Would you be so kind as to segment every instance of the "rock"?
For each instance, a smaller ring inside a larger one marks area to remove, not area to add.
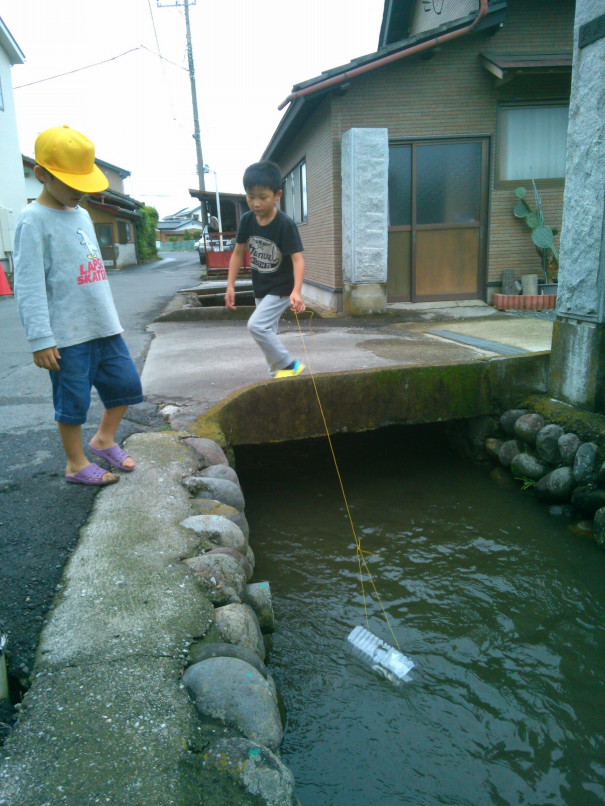
[[[598,472],[598,481],[601,485],[605,486],[605,463],[603,463],[600,468]]]
[[[485,450],[487,455],[492,459],[497,460],[500,448],[504,442],[502,440],[492,437],[485,440]]]
[[[250,564],[253,569],[255,568],[255,557],[253,552],[249,544],[246,550],[246,558]]]
[[[216,627],[221,638],[225,642],[247,647],[255,651],[262,661],[265,657],[265,649],[262,635],[256,615],[249,605],[236,603],[227,605],[216,610],[214,615]]]
[[[193,511],[197,514],[219,515],[227,518],[236,524],[242,531],[247,538],[249,538],[249,527],[245,515],[237,509],[233,507],[214,500],[202,498],[195,498],[190,501],[190,505]]]
[[[500,487],[511,487],[516,486],[512,476],[508,470],[501,466],[495,466],[490,472],[490,478]]]
[[[556,517],[571,517],[573,513],[573,508],[568,505],[561,505],[555,504],[550,506],[548,510],[550,514]]]
[[[204,554],[184,561],[187,566],[202,586],[205,592],[215,605],[238,603],[246,585],[246,577],[241,565],[234,558],[224,554],[214,555]]]
[[[596,511],[593,522],[593,531],[595,540],[600,547],[605,548],[605,506]]]
[[[267,748],[243,738],[221,738],[205,749],[202,754],[203,763],[206,768],[215,768],[219,774],[227,773],[230,777],[246,789],[251,794],[260,798],[269,806],[296,806],[299,802],[294,792],[295,781],[292,772]]]
[[[558,445],[561,461],[566,465],[573,465],[576,453],[580,445],[580,440],[576,434],[572,433],[565,433],[559,438]]]
[[[264,581],[246,585],[242,597],[245,603],[249,604],[254,611],[257,617],[262,634],[270,634],[274,632],[274,614],[273,610],[270,586],[268,582]]]
[[[538,433],[536,437],[536,453],[538,458],[552,465],[557,464],[560,460],[560,453],[558,443],[559,439],[564,433],[562,428],[555,424],[546,424]]]
[[[514,427],[515,423],[519,418],[527,413],[527,409],[511,409],[504,412],[499,419],[499,426],[504,433],[509,436],[513,436],[515,432]]]
[[[573,475],[575,480],[578,484],[589,479],[594,470],[598,448],[596,444],[592,442],[588,442],[580,444],[575,456],[573,466]]]
[[[519,445],[517,440],[508,440],[502,444],[498,453],[498,459],[501,465],[509,468],[514,457],[521,452]]]
[[[566,466],[554,470],[544,476],[536,483],[535,488],[536,496],[542,500],[552,502],[569,502],[575,485],[572,469]]]
[[[188,665],[200,662],[211,657],[235,657],[248,663],[253,666],[262,674],[264,678],[267,678],[267,670],[265,664],[261,661],[256,652],[248,648],[222,642],[196,642],[189,647],[188,654]]]
[[[548,467],[542,462],[531,454],[527,453],[519,453],[513,457],[510,467],[511,471],[516,478],[527,478],[536,481],[543,477],[548,471]]]
[[[200,715],[219,719],[235,728],[249,739],[274,750],[278,749],[283,737],[283,730],[277,704],[270,686],[262,675],[250,664],[238,658],[224,657],[214,657],[197,663],[189,667],[183,675],[183,682],[190,692]]]
[[[239,511],[243,512],[245,508],[245,502],[243,494],[238,484],[224,479],[198,476],[196,477],[190,477],[182,483],[189,487],[186,482],[190,482],[196,488],[195,496],[203,498],[210,498],[233,507]],[[195,482],[190,481],[195,478]]]
[[[215,515],[195,515],[187,518],[179,524],[185,528],[191,530],[201,537],[203,537],[219,545],[229,547],[241,552],[245,553],[248,543],[247,539],[239,527],[232,521],[224,517]]]
[[[199,457],[198,469],[202,469],[215,464],[228,464],[227,458],[224,452],[217,443],[210,439],[197,437],[187,437],[181,441],[194,450]]]
[[[605,490],[593,484],[584,484],[577,487],[573,492],[571,502],[576,512],[584,518],[592,518],[598,509],[605,506]]]
[[[545,422],[541,415],[534,413],[528,413],[519,417],[514,424],[514,432],[516,436],[531,445],[535,445],[537,435],[541,429],[545,426]]]
[[[207,467],[200,472],[200,476],[214,478],[223,478],[233,482],[239,486],[239,480],[235,470],[226,464],[218,464]]]
[[[217,554],[225,554],[234,558],[240,565],[246,576],[246,581],[250,580],[253,574],[253,567],[245,556],[239,551],[233,548],[226,546],[221,546],[206,552],[206,556],[209,556]]]

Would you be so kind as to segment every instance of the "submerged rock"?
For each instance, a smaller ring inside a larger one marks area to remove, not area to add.
[[[554,502],[569,502],[575,485],[572,469],[566,466],[554,470],[541,478],[535,485],[535,491],[538,498],[542,500]]]
[[[213,767],[222,774],[226,772],[251,794],[260,797],[269,806],[296,806],[299,802],[294,792],[295,784],[293,774],[269,749],[243,738],[221,738],[204,750],[202,757],[206,767]]]
[[[278,708],[272,689],[260,672],[248,663],[238,658],[214,657],[197,663],[189,667],[183,675],[183,681],[192,695],[197,710],[203,716],[211,716],[233,726],[251,740],[274,750],[278,749],[283,737],[283,731]]]
[[[575,511],[584,518],[592,518],[598,509],[605,506],[605,490],[592,484],[578,486],[573,492],[571,501]]]
[[[593,531],[595,540],[600,547],[605,548],[605,507],[601,507],[595,514],[593,522]]]

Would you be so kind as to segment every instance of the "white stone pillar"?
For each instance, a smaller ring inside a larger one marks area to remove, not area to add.
[[[388,129],[368,128],[351,128],[343,135],[341,152],[342,204],[343,311],[353,315],[360,315],[386,312],[388,205]]]
[[[567,148],[566,174],[558,285],[557,318],[554,324],[550,369],[550,394],[555,398],[592,411],[605,411],[605,82],[605,40],[603,22],[604,0],[577,0],[574,30],[574,48]]]

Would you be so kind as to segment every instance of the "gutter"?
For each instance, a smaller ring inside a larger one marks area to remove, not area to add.
[[[393,54],[388,55],[368,64],[361,66],[324,80],[303,89],[293,92],[278,106],[278,110],[282,110],[289,103],[299,98],[307,96],[336,85],[341,85],[350,79],[387,65],[407,57],[461,37],[473,31],[483,17],[487,16],[488,6],[488,0],[480,0],[480,6],[477,16],[469,25],[436,37]]]

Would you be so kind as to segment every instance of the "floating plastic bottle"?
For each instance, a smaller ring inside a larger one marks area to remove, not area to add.
[[[357,625],[348,636],[348,640],[360,658],[370,664],[371,668],[392,682],[397,683],[404,679],[414,666],[413,662],[399,651],[389,645],[363,627]]]

